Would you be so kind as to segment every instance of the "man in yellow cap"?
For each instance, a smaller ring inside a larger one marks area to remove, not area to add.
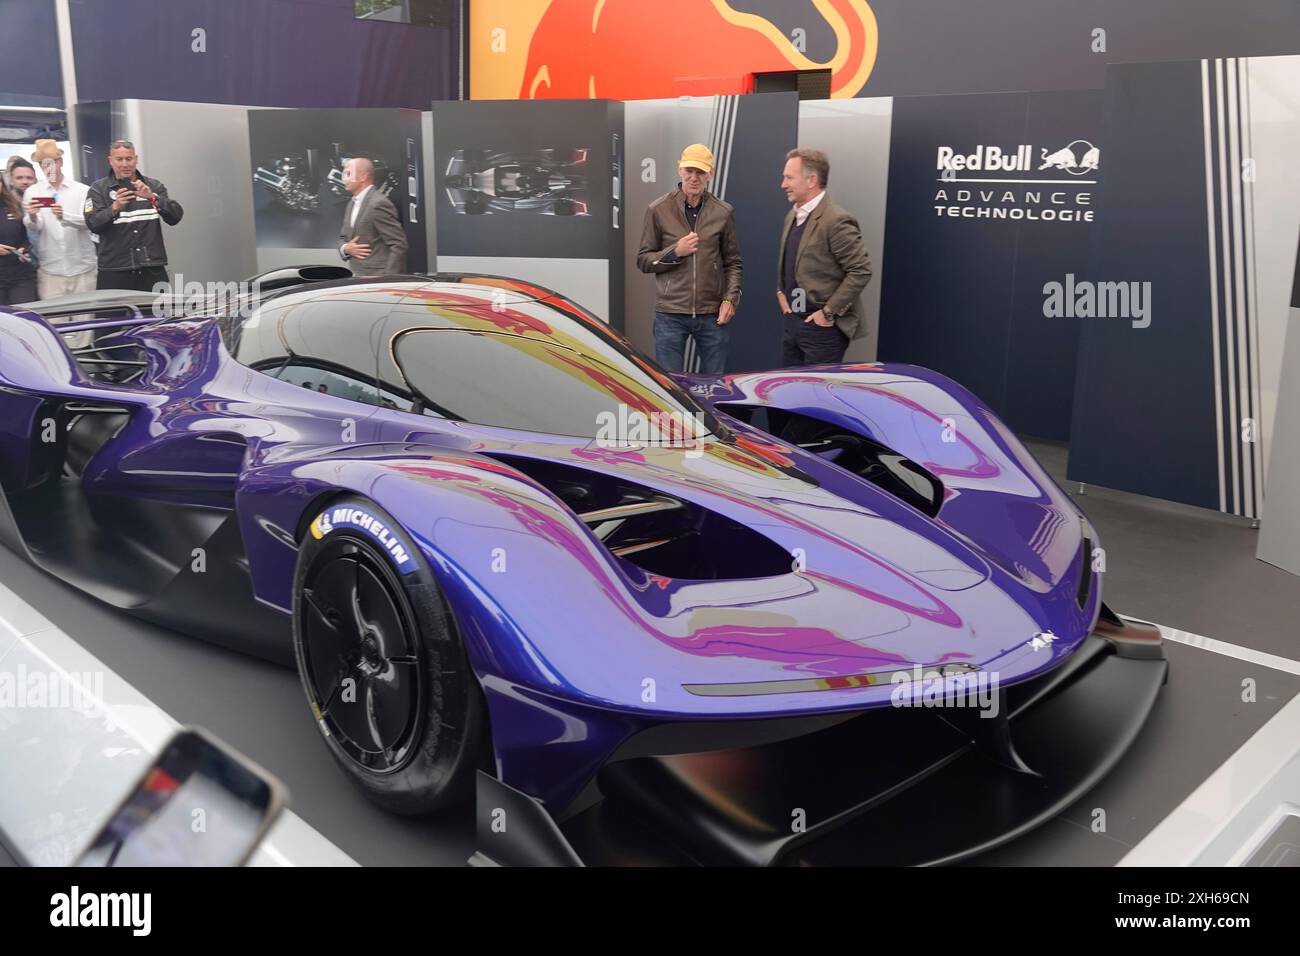
[[[32,159],[43,171],[46,180],[30,187],[23,197],[29,231],[34,242],[39,264],[37,275],[38,295],[43,299],[94,291],[96,287],[96,250],[84,216],[88,187],[64,176],[62,151],[53,139],[38,139]]]
[[[667,371],[686,371],[684,357],[687,340],[694,339],[702,374],[721,374],[725,371],[730,323],[738,307],[741,293],[742,263],[733,207],[707,190],[715,165],[710,149],[698,143],[684,149],[678,169],[681,180],[675,189],[651,203],[646,214],[637,262],[641,271],[656,275],[656,314],[654,330],[656,360]]]

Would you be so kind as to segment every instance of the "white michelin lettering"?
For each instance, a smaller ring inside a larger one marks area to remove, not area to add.
[[[346,524],[361,528],[371,534],[383,546],[398,565],[404,565],[411,560],[409,554],[390,528],[378,519],[360,509],[348,508],[338,508],[331,512],[322,513],[321,519],[323,533],[330,533],[335,525]]]

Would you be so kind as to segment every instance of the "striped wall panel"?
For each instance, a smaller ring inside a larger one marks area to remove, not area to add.
[[[1265,432],[1261,418],[1259,355],[1259,322],[1255,260],[1249,60],[1242,58],[1201,60],[1201,85],[1205,154],[1205,199],[1208,216],[1207,238],[1214,375],[1215,423],[1220,511],[1258,518],[1263,502],[1263,445]]]

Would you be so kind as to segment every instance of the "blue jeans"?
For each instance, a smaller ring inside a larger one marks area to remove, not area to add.
[[[661,367],[670,372],[684,372],[684,354],[687,338],[693,336],[700,362],[699,374],[722,375],[726,366],[730,324],[721,327],[716,323],[717,315],[690,315],[656,312],[654,330],[656,360]]]

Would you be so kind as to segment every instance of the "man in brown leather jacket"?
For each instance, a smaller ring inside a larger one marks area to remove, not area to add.
[[[722,374],[726,363],[729,327],[741,299],[742,262],[732,206],[706,191],[715,163],[709,148],[699,144],[687,147],[679,162],[680,183],[676,189],[654,201],[647,210],[637,262],[640,270],[656,276],[656,314],[654,330],[656,361],[668,371],[685,371],[684,354],[687,339],[693,337],[700,359],[701,374]]]

